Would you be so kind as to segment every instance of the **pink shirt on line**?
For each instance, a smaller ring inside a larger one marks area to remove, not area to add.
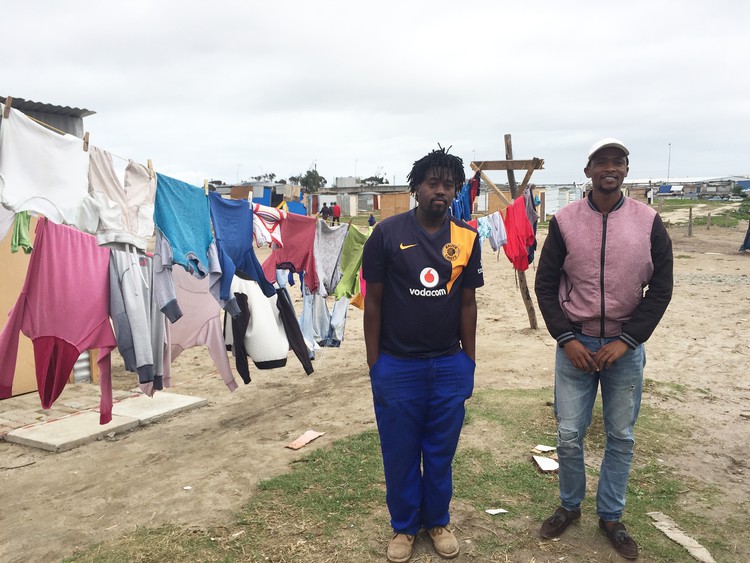
[[[98,246],[95,237],[81,232],[71,227],[57,224],[42,218],[37,225],[34,249],[21,293],[9,316],[8,322],[0,333],[0,398],[11,397],[16,364],[20,330],[33,341],[37,382],[43,408],[48,409],[59,396],[68,380],[78,356],[86,350],[100,348],[99,359],[101,397],[100,408],[100,424],[111,422],[112,398],[110,352],[117,346],[109,318],[109,250]]]

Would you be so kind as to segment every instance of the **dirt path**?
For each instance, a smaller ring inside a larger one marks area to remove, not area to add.
[[[230,394],[216,373],[205,349],[192,349],[179,358],[173,372],[176,392],[207,397],[210,405],[117,437],[56,455],[0,441],[0,467],[26,466],[0,472],[3,524],[0,528],[0,560],[5,562],[58,560],[79,547],[132,531],[138,526],[157,526],[167,521],[202,528],[225,523],[250,494],[257,481],[286,471],[291,462],[340,437],[375,427],[365,363],[361,311],[351,307],[346,336],[341,348],[322,349],[314,363],[315,373],[308,377],[291,353],[286,368],[266,372],[252,371],[253,382]],[[672,229],[676,260],[676,292],[665,319],[648,344],[647,379],[690,386],[683,397],[648,396],[647,400],[697,420],[704,432],[688,443],[677,443],[665,453],[665,459],[683,471],[731,493],[726,504],[707,508],[718,515],[732,510],[735,503],[750,503],[747,450],[750,439],[750,421],[740,415],[750,409],[750,378],[748,374],[750,322],[750,256],[736,254],[747,227],[744,222],[736,229],[697,230],[689,240],[682,230]],[[478,294],[480,314],[479,324],[477,388],[546,387],[552,384],[553,343],[545,330],[532,331],[513,280],[513,272],[504,255],[497,260],[485,246],[484,267],[487,285]],[[310,427],[327,434],[297,453],[284,446]],[[133,387],[131,374],[118,376],[118,386]]]

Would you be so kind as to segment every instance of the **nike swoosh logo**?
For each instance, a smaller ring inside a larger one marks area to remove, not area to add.
[[[417,246],[417,244],[415,244],[405,245],[404,243],[400,243],[400,249],[403,250]]]

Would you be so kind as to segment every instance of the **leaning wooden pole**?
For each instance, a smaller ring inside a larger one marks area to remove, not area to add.
[[[514,171],[509,168],[507,172],[510,194],[511,192],[511,199],[515,200],[517,196],[517,186]],[[511,134],[505,134],[504,137],[506,157],[506,160],[513,160],[512,149]]]
[[[517,271],[517,274],[523,302],[529,318],[530,328],[537,329],[538,325],[535,311],[528,286],[525,271]],[[509,185],[513,200],[517,197],[523,197],[523,193],[516,194],[516,184],[514,172],[510,167],[507,171]],[[505,138],[506,159],[513,161],[511,135],[506,133]]]

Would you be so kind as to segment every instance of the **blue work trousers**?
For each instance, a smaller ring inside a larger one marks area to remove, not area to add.
[[[449,506],[452,495],[452,465],[465,415],[464,402],[472,395],[474,380],[475,364],[462,350],[455,354],[431,358],[401,358],[382,353],[370,371],[375,413],[380,437],[386,483],[386,501],[391,517],[391,525],[396,532],[416,535],[421,528],[428,529],[450,523]]]
[[[629,349],[621,358],[600,372],[583,371],[573,366],[562,348],[558,348],[556,354],[555,385],[555,413],[558,425],[557,444],[561,506],[567,510],[579,509],[585,495],[586,479],[583,444],[585,435],[592,420],[592,413],[599,385],[601,387],[603,418],[606,440],[597,491],[596,506],[599,517],[606,521],[620,520],[625,506],[625,497],[635,443],[633,429],[640,409],[645,358],[645,347],[641,345],[633,350]],[[576,338],[590,351],[597,352],[601,347],[616,338],[598,338],[576,333]]]

